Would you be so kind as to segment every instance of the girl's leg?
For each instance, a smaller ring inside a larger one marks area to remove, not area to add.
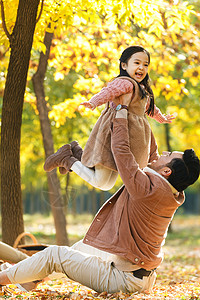
[[[93,186],[102,190],[108,190],[112,188],[117,178],[117,173],[105,167],[99,165],[95,166],[94,170],[83,165],[80,161],[82,153],[82,148],[76,144],[79,144],[75,141],[70,144],[67,144],[63,146],[55,153],[49,156],[46,160],[44,166],[44,171],[50,172],[58,166],[61,174],[66,174],[70,170],[72,170],[84,180],[89,183]],[[72,152],[76,148],[79,153]],[[75,157],[73,156],[73,154],[77,156]]]
[[[111,170],[102,166],[95,166],[95,170],[94,170],[83,165],[80,161],[76,161],[71,167],[72,172],[73,171],[84,180],[96,188],[98,188],[102,190],[108,190],[112,188],[117,178],[118,173]]]
[[[118,173],[114,171],[111,171],[110,178],[108,178],[107,183],[103,186],[104,190],[110,190],[115,185],[118,175]]]

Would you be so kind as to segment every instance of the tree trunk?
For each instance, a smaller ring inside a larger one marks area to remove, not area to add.
[[[171,151],[170,138],[170,128],[168,123],[166,123],[165,125],[164,123],[165,129],[166,143],[167,147],[167,151],[171,152],[172,150]]]
[[[166,123],[165,125],[164,123],[165,129],[165,135],[166,139],[167,151],[171,152],[172,151],[170,143],[170,128],[168,123]],[[172,233],[173,231],[172,227],[172,223],[171,222],[168,228],[168,232]]]
[[[50,155],[54,153],[54,148],[52,135],[51,130],[50,122],[48,116],[48,110],[45,99],[44,83],[44,79],[47,67],[51,44],[53,36],[53,33],[45,32],[44,43],[46,47],[46,53],[41,52],[40,57],[38,68],[32,79],[33,83],[34,91],[36,96],[37,102],[37,107],[39,114],[40,123],[43,140],[44,149],[46,158]],[[69,245],[68,237],[66,227],[66,220],[63,207],[64,205],[60,190],[60,184],[59,180],[57,176],[56,170],[49,173],[47,172],[49,199],[53,215],[56,232],[56,243],[59,245]]]
[[[2,240],[10,245],[12,245],[19,234],[24,231],[23,214],[21,187],[20,160],[20,143],[23,105],[30,55],[35,27],[39,0],[20,0],[18,8],[16,22],[12,34],[9,36],[11,52],[3,100],[2,115],[1,138],[1,195],[2,227]]]

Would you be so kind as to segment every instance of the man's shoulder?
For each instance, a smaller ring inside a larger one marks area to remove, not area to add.
[[[141,169],[140,170],[139,166],[135,176],[132,187],[135,192],[133,193],[129,188],[129,191],[130,197],[140,199],[152,198],[159,199],[161,194],[164,197],[174,197],[171,189],[169,184],[165,178],[161,176],[160,177],[158,173],[154,173],[147,170]]]

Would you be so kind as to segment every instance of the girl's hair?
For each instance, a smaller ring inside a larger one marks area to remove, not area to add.
[[[148,58],[148,63],[150,63],[150,55],[148,51],[146,50],[141,46],[130,46],[124,50],[120,58],[120,73],[117,77],[126,76],[131,78],[127,71],[122,68],[122,62],[124,63],[128,63],[128,61],[134,53],[143,52],[147,54]],[[150,98],[150,103],[149,107],[146,112],[148,113],[146,114],[153,116],[154,114],[154,95],[152,90],[150,86],[150,79],[148,73],[147,74],[143,80],[139,83],[136,81],[138,84],[142,99],[146,96],[148,95]],[[140,84],[145,85],[144,86],[145,88],[145,92],[142,88]]]

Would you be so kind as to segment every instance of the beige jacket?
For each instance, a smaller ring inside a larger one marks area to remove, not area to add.
[[[99,211],[93,221],[84,239],[85,243],[97,248],[122,257],[139,266],[146,269],[153,269],[159,266],[162,260],[162,255],[161,248],[165,240],[168,227],[176,210],[184,201],[184,193],[179,193],[175,195],[167,181],[153,172],[144,171],[140,169],[133,155],[130,150],[128,128],[128,123],[126,119],[114,119],[113,124],[113,130],[111,136],[112,150],[118,170],[124,184],[103,206]],[[151,140],[150,161],[158,157],[157,146],[152,136]]]

